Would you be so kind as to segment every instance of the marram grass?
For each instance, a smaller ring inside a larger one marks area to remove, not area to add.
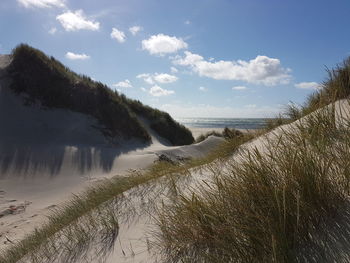
[[[268,144],[262,149],[254,148],[241,153],[239,157],[211,168],[211,181],[207,181],[190,193],[179,194],[160,209],[158,223],[159,231],[156,244],[165,262],[298,262],[297,248],[312,243],[312,234],[322,223],[335,216],[342,210],[348,199],[350,171],[348,167],[350,163],[350,124],[348,116],[343,121],[335,122],[334,107],[331,106],[293,124],[291,129],[278,128],[280,132],[266,140]],[[323,254],[322,248],[312,252]]]
[[[46,223],[41,227],[5,251],[0,254],[0,263],[12,263],[24,261],[37,263],[46,262],[57,262],[58,259],[64,259],[68,262],[76,262],[79,260],[87,260],[88,251],[95,248],[102,248],[95,254],[100,254],[100,258],[108,254],[112,248],[118,233],[118,211],[123,193],[133,188],[147,184],[165,176],[170,176],[176,174],[188,175],[190,169],[202,166],[218,159],[226,158],[232,154],[241,144],[253,138],[254,134],[246,134],[248,135],[231,140],[226,141],[216,149],[203,158],[190,160],[183,164],[176,165],[166,162],[160,162],[156,163],[143,173],[137,172],[132,172],[127,176],[117,176],[111,179],[107,179],[102,183],[90,188],[83,193],[75,196],[69,201],[53,210]]]

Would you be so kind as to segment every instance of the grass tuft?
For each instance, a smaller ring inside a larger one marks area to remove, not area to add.
[[[85,192],[76,196],[72,199],[53,211],[49,217],[47,223],[25,238],[0,254],[0,263],[14,263],[29,258],[31,262],[53,262],[58,259],[67,259],[67,262],[76,262],[82,259],[88,262],[93,262],[98,259],[87,259],[88,252],[92,249],[97,249],[96,254],[101,254],[102,258],[110,252],[118,233],[118,220],[120,216],[117,211],[123,206],[119,201],[123,199],[123,193],[131,189],[157,180],[163,177],[168,177],[174,175],[186,175],[190,174],[190,169],[196,168],[214,161],[218,159],[224,159],[231,155],[241,144],[253,138],[252,134],[231,140],[225,142],[205,157],[198,159],[192,159],[182,164],[172,164],[168,162],[158,162],[153,165],[144,173],[136,172],[131,172],[129,176],[121,177],[117,176],[111,179],[107,179],[98,185],[90,188]]]
[[[335,125],[334,107],[328,107],[328,109],[321,111],[294,124],[291,129],[284,130],[268,140],[266,148],[260,149],[254,148],[241,153],[239,158],[232,159],[225,166],[222,162],[216,167],[211,169],[211,179],[189,193],[181,193],[168,204],[164,205],[159,213],[159,231],[157,243],[165,262],[293,262],[295,258],[294,249],[299,245],[311,241],[309,236],[320,224],[340,211],[346,202],[349,190],[349,172],[346,167],[350,159],[349,146],[350,130],[348,121],[344,121],[341,125]]]

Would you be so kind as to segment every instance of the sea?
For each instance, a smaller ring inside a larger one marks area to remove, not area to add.
[[[175,118],[178,122],[190,128],[192,127],[195,128],[226,128],[224,127],[239,129],[258,129],[263,128],[266,122],[267,118]]]

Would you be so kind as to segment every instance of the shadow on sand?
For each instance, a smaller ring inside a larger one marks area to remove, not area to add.
[[[107,140],[97,128],[99,125],[95,119],[87,115],[62,109],[44,109],[38,104],[33,104],[29,106],[24,105],[24,98],[15,94],[8,88],[9,80],[4,77],[4,72],[0,70],[0,178],[11,176],[21,176],[25,177],[39,175],[44,175],[53,176],[59,174],[71,175],[71,173],[77,173],[84,174],[90,171],[98,171],[106,173],[112,170],[115,159],[121,154],[148,146],[148,145],[135,141],[126,142],[118,145]]]
[[[100,171],[104,173],[108,173],[112,170],[115,159],[120,155],[141,147],[135,147],[127,149],[120,147],[105,147],[77,145],[73,146],[65,145],[43,144],[28,144],[18,143],[0,142],[0,178],[14,175],[24,177],[40,175],[45,175],[54,176],[61,173],[68,175],[71,173],[76,173],[79,175],[87,174],[91,171]]]

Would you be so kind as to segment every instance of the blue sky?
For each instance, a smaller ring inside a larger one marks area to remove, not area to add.
[[[168,111],[173,117],[272,117],[291,101],[301,104],[308,95],[315,91],[326,77],[325,66],[332,68],[350,54],[350,35],[347,28],[350,1],[249,0],[127,0],[123,1],[115,0],[0,0],[0,53],[9,53],[18,43],[27,43],[57,58],[76,72],[88,75],[127,95],[144,103]]]

